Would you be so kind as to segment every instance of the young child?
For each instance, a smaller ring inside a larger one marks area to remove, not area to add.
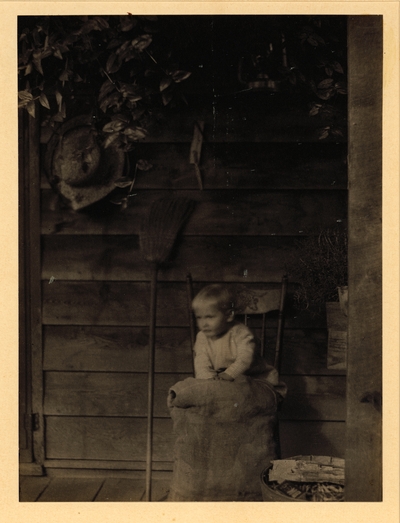
[[[277,373],[273,367],[267,365],[262,357],[254,336],[247,326],[235,320],[235,305],[234,300],[228,288],[220,284],[213,284],[204,288],[197,294],[192,303],[192,308],[194,312],[199,330],[194,347],[194,361],[195,377],[199,379],[216,379],[232,381],[240,375],[244,374],[275,381],[276,377],[272,378],[271,374]]]

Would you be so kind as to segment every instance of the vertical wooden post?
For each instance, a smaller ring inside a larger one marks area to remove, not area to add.
[[[24,334],[23,345],[20,349],[20,354],[24,353],[26,364],[27,381],[31,387],[26,396],[30,404],[27,408],[30,421],[30,432],[32,439],[33,459],[36,469],[32,468],[31,473],[37,474],[41,471],[45,456],[44,447],[43,390],[42,345],[41,294],[41,258],[40,225],[40,126],[38,117],[33,118],[25,111],[20,111],[20,135],[21,145],[18,153],[22,156],[19,163],[20,173],[19,183],[23,185],[20,189],[20,219],[21,223],[20,236],[20,274],[25,283],[21,289],[24,293],[23,301],[24,312],[20,317],[20,322],[24,322]]]
[[[347,393],[346,488],[346,501],[380,501],[382,497],[382,421],[381,417],[382,359],[382,235],[381,226],[382,204],[382,95],[383,21],[381,16],[349,16],[348,23],[349,111],[349,305]]]

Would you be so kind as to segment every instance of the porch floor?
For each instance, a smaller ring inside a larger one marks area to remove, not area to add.
[[[100,502],[145,501],[145,479],[120,478],[108,477],[109,478],[71,477],[20,476],[19,502],[86,502],[93,501]],[[152,501],[166,501],[169,489],[170,479],[152,479]]]

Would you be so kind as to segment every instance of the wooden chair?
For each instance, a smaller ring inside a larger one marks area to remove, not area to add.
[[[284,322],[284,311],[288,280],[286,275],[283,275],[280,288],[270,289],[259,289],[244,285],[236,285],[237,307],[236,315],[243,316],[244,324],[248,324],[249,317],[260,316],[262,321],[260,341],[261,345],[261,352],[264,357],[266,334],[266,318],[268,314],[274,311],[278,311],[276,330],[276,340],[272,364],[280,375],[281,351]],[[187,294],[189,318],[192,351],[193,351],[196,335],[196,324],[194,315],[191,306],[194,295],[193,290],[193,284],[191,274],[187,274]],[[277,420],[274,430],[274,437],[277,447],[277,459],[281,458],[281,451],[279,425]],[[279,400],[277,409],[279,413],[281,403]],[[192,357],[194,376],[194,362]]]
[[[266,327],[266,318],[269,313],[273,311],[278,311],[276,339],[274,356],[272,365],[280,372],[280,366],[282,339],[284,320],[284,309],[287,290],[287,276],[283,276],[280,287],[275,289],[257,289],[241,284],[236,285],[237,294],[237,309],[236,314],[243,317],[246,326],[250,316],[260,316],[262,321],[260,341],[261,345],[261,351],[263,355],[265,351]],[[187,274],[187,292],[189,319],[192,351],[193,350],[196,334],[196,325],[194,316],[191,308],[191,304],[193,299],[193,284],[191,274]]]

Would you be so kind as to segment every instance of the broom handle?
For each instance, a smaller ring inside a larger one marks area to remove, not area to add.
[[[152,265],[151,278],[150,314],[149,352],[148,365],[148,402],[147,425],[147,441],[146,464],[146,484],[145,488],[146,496],[146,501],[151,501],[151,486],[152,464],[153,430],[153,417],[154,395],[154,374],[155,352],[155,338],[156,316],[157,294],[157,278],[158,268],[157,264]]]

